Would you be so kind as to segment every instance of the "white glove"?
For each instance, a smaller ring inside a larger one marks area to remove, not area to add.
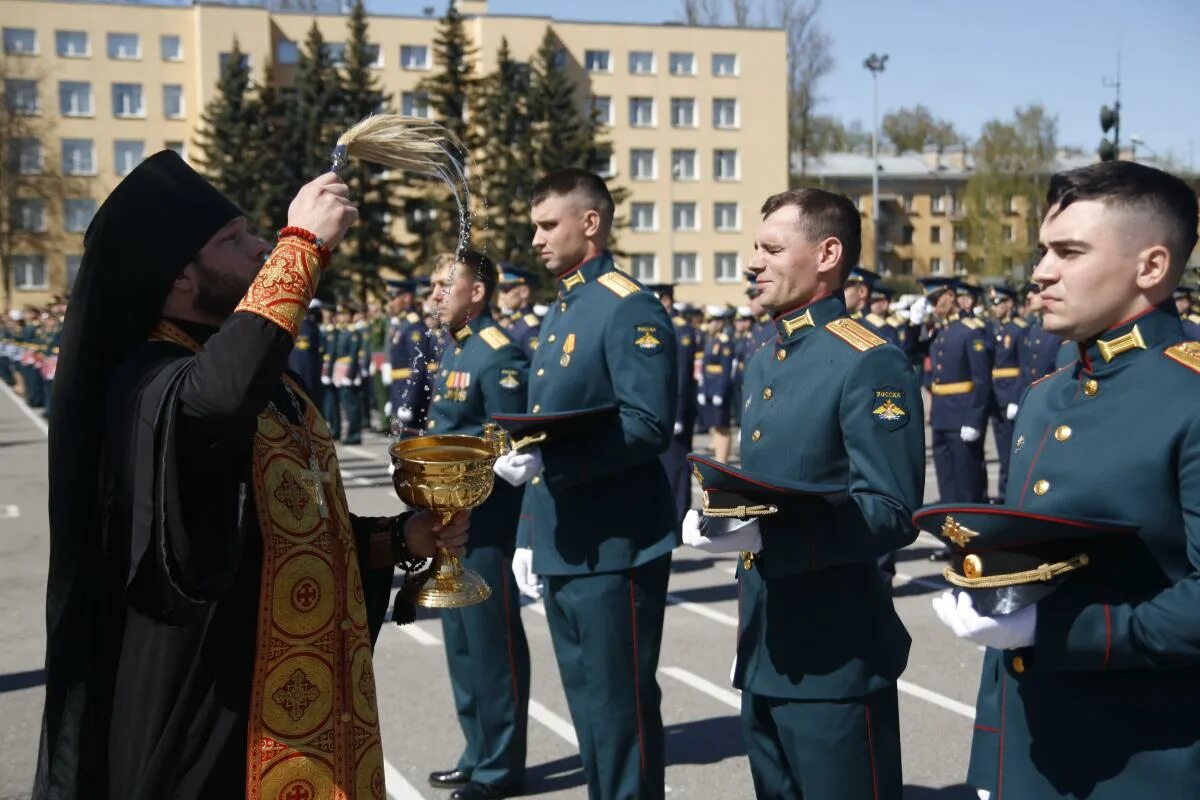
[[[990,791],[983,789],[977,789],[977,794],[978,800],[990,800]]]
[[[392,373],[392,368],[389,362],[385,361],[380,368],[381,382],[382,380],[383,385],[388,386],[392,383],[393,378]]]
[[[710,538],[707,534],[707,521],[696,509],[690,509],[684,519],[682,525],[683,543],[709,553],[748,552],[756,553],[762,549],[761,536],[757,520],[740,521],[740,525],[736,523],[731,524],[729,532]]]
[[[321,375],[321,383],[324,385],[331,385],[332,383],[330,376],[326,375]]]
[[[969,426],[962,426],[960,430],[960,436],[962,441],[966,443],[972,443],[979,440],[981,433],[980,431]]]
[[[352,382],[352,385],[356,387],[361,386],[362,382],[362,381],[361,377],[355,377]]]
[[[395,415],[398,420],[403,423],[408,423],[412,421],[413,417],[413,413],[411,409],[402,405],[397,411]]]
[[[369,362],[368,373],[370,376],[374,376],[377,372],[377,368],[376,364],[374,360]]]
[[[697,400],[698,404],[702,406],[706,405],[706,397],[703,393],[697,394]]]
[[[715,395],[713,398],[713,403],[714,407],[721,407],[723,404],[723,397],[720,395]]]
[[[928,314],[928,301],[923,297],[917,299],[910,308],[909,313],[909,320],[915,326],[920,326],[924,324]]]
[[[684,426],[682,422],[676,421],[674,425],[673,431],[674,435],[681,435],[684,431]]]
[[[493,472],[514,487],[523,485],[541,472],[543,468],[543,462],[540,449],[535,447],[525,452],[509,452],[495,460]]]
[[[1009,421],[1014,420],[1018,414],[1019,408],[1018,404],[1014,403],[1008,403],[1006,410],[1006,416]]]
[[[524,548],[518,547],[514,552],[512,563],[512,570],[518,589],[520,593],[535,600],[541,597],[540,577],[533,572],[532,563],[533,556],[531,548]]]
[[[976,612],[969,595],[965,592],[958,594],[957,600],[952,592],[946,592],[933,600],[933,607],[940,620],[960,638],[976,644],[1001,650],[1015,649],[1034,645],[1037,618],[1036,605],[1030,605],[1010,614],[993,617],[981,616]]]
[[[386,401],[384,407],[384,417],[390,417],[392,412],[392,405],[390,401]]]

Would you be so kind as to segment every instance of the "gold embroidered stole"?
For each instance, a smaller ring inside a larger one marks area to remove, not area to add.
[[[362,584],[346,499],[331,434],[312,401],[286,376],[290,390],[303,399],[307,436],[270,405],[260,414],[253,444],[252,476],[263,549],[256,650],[248,725],[247,800],[385,800],[385,789],[370,640]],[[151,337],[199,350],[194,340],[177,327],[163,321]]]

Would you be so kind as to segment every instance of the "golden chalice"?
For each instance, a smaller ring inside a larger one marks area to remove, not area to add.
[[[393,483],[398,497],[409,506],[422,508],[441,515],[443,522],[448,522],[456,512],[477,507],[490,496],[494,484],[493,465],[497,457],[507,450],[507,435],[497,425],[486,424],[483,437],[463,435],[427,435],[394,443],[388,450],[394,466]],[[430,608],[457,608],[484,602],[491,594],[491,589],[478,573],[463,568],[458,557],[441,548],[429,568],[410,579],[420,587],[410,596],[417,605]]]

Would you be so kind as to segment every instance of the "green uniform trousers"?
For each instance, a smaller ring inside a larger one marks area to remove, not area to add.
[[[452,689],[459,722],[465,738],[465,747],[456,768],[468,772],[472,781],[489,784],[520,785],[525,776],[530,675],[530,658],[525,632],[521,621],[519,597],[511,567],[511,557],[500,547],[484,546],[471,549],[461,560],[464,566],[479,573],[493,590],[491,598],[485,602],[463,608],[442,611],[441,617]]]
[[[743,692],[741,714],[743,736],[749,757],[757,800],[900,800],[902,792],[901,751],[896,687],[892,686],[863,697],[839,701],[801,701]]]
[[[624,572],[546,577],[545,608],[560,672],[577,737],[590,800],[663,800],[665,789],[664,734],[660,708],[661,692],[656,679],[671,558],[670,554]]]

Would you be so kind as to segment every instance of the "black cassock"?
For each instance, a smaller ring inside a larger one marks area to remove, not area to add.
[[[262,551],[251,476],[251,447],[259,414],[269,402],[295,423],[297,411],[281,380],[293,345],[289,333],[253,313],[236,313],[219,330],[175,323],[204,346],[199,355],[171,342],[149,341],[125,359],[107,390],[103,486],[106,498],[102,560],[91,568],[103,571],[106,602],[98,609],[92,648],[80,646],[99,690],[90,725],[84,727],[84,763],[96,764],[102,774],[86,775],[81,797],[132,800],[236,798],[245,794],[247,728],[258,613]],[[380,632],[394,570],[366,568],[366,537],[381,521],[352,517],[373,641]]]

